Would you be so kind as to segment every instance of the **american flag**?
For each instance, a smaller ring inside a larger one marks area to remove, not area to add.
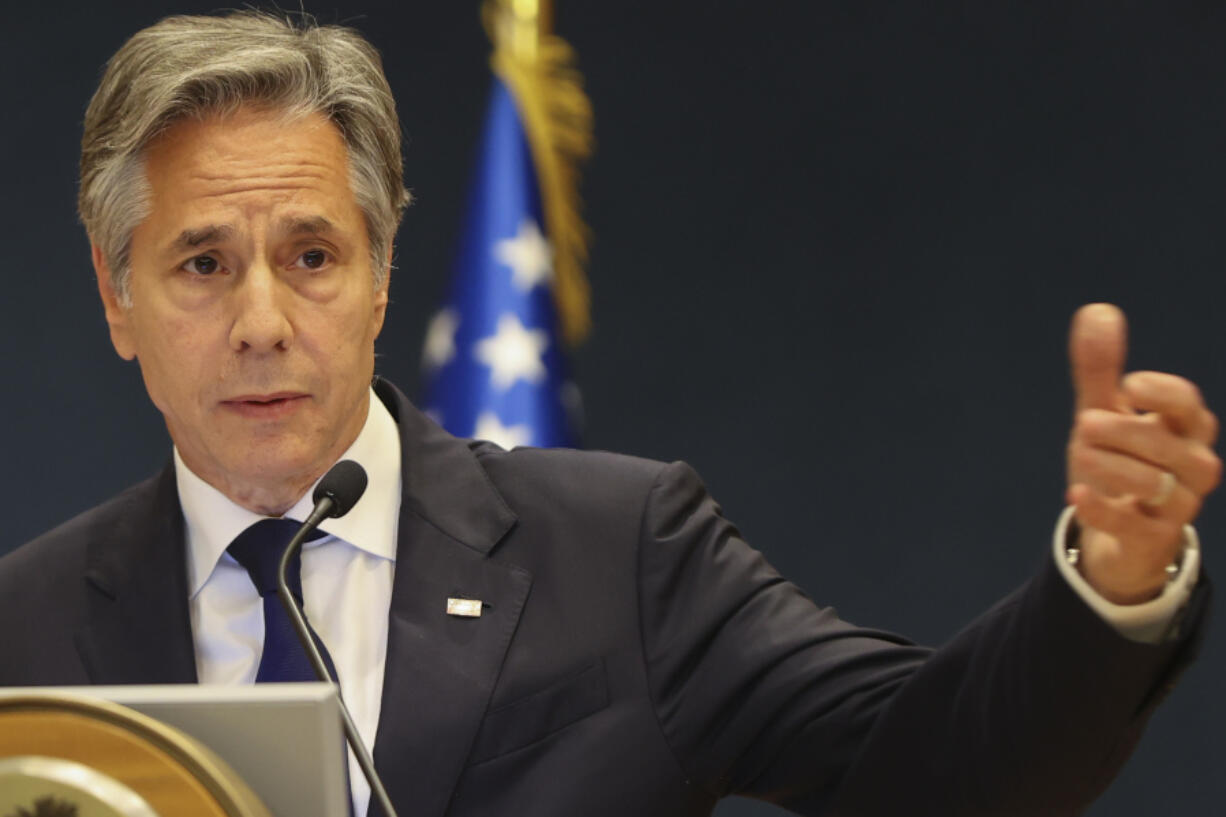
[[[495,78],[449,296],[429,324],[423,348],[427,412],[454,435],[490,440],[507,449],[517,446],[569,446],[577,444],[578,390],[568,379],[565,351],[559,341],[557,309],[553,295],[554,254],[546,235],[540,180],[522,119],[513,96],[502,79]]]

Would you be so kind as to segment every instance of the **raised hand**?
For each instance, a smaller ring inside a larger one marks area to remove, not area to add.
[[[1166,567],[1181,554],[1183,526],[1195,518],[1206,495],[1220,482],[1221,462],[1212,449],[1218,430],[1217,418],[1206,408],[1198,388],[1184,378],[1157,372],[1123,373],[1126,350],[1126,324],[1123,312],[1110,304],[1091,304],[1077,310],[1070,333],[1070,355],[1076,400],[1075,419],[1068,447],[1068,502],[1074,506],[1082,530],[1079,569],[1090,585],[1107,600],[1120,604],[1140,603],[1158,595],[1167,579]]]

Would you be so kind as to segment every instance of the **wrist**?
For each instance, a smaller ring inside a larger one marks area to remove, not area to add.
[[[1069,559],[1069,549],[1078,549],[1077,559],[1082,556],[1075,533],[1075,508],[1067,507],[1058,520],[1052,541],[1052,556],[1057,569],[1077,596],[1108,625],[1125,638],[1138,643],[1155,645],[1178,636],[1181,629],[1182,614],[1199,580],[1200,553],[1197,533],[1190,525],[1183,528],[1183,561],[1173,580],[1166,583],[1157,597],[1138,604],[1116,604],[1106,599],[1091,586]]]
[[[1160,596],[1167,585],[1179,576],[1184,559],[1184,547],[1181,542],[1173,559],[1153,566],[1137,566],[1137,557],[1120,553],[1119,542],[1113,537],[1100,531],[1081,526],[1074,517],[1069,526],[1065,547],[1065,557],[1068,562],[1095,592],[1111,604],[1124,606],[1143,604]]]

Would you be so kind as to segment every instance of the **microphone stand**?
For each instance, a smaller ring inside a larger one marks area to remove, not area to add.
[[[318,680],[329,683],[333,681],[311,635],[304,617],[291,593],[286,580],[288,566],[299,553],[306,538],[322,521],[330,515],[336,504],[331,496],[322,496],[311,514],[291,540],[282,555],[277,572],[277,595],[290,618],[299,639],[306,651]],[[372,795],[387,817],[398,816],[375,769],[372,757],[362,741],[337,684],[337,695],[345,735],[371,788]]]

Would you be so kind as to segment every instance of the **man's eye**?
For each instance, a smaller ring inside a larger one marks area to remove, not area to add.
[[[216,258],[206,255],[201,255],[188,260],[182,268],[189,272],[204,276],[210,275],[218,271],[219,264]]]
[[[298,260],[300,265],[305,268],[314,270],[319,269],[326,265],[329,259],[327,252],[320,249],[313,249],[305,252],[300,255]]]

